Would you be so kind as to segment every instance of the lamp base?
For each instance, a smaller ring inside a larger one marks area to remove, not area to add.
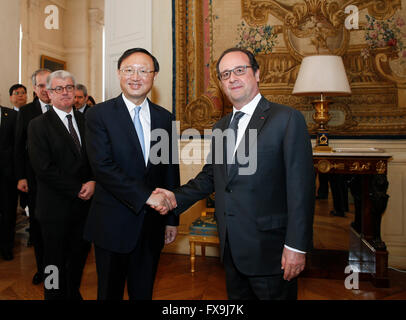
[[[329,137],[328,132],[327,130],[323,128],[319,128],[317,132],[316,143],[316,144],[313,150],[317,152],[332,152],[332,148],[329,145]]]

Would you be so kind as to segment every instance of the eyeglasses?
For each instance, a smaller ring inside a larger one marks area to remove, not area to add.
[[[252,68],[252,66],[243,65],[245,66],[243,66],[238,66],[230,70],[226,70],[220,73],[219,76],[221,80],[226,80],[230,78],[231,74],[232,73],[233,73],[237,76],[241,76],[247,73],[247,68]]]
[[[22,95],[26,95],[26,92],[21,92],[15,91],[11,94],[17,96]]]
[[[48,89],[55,92],[58,94],[59,94],[63,93],[66,88],[66,92],[69,93],[74,92],[72,91],[76,88],[75,87],[74,85],[68,85],[64,87],[60,86],[58,86],[54,88]]]
[[[137,72],[138,76],[142,77],[143,78],[147,78],[150,73],[154,73],[155,72],[154,70],[152,71],[144,69],[138,69],[131,67],[126,67],[121,69],[120,70],[120,71],[124,76],[129,77],[133,75]]]

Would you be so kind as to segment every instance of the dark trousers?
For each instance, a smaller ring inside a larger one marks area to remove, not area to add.
[[[29,234],[30,240],[34,248],[34,252],[36,261],[37,268],[37,272],[42,274],[44,269],[43,266],[44,252],[42,234],[41,230],[41,226],[36,216],[36,193],[35,189],[30,190],[27,195],[27,202],[29,210],[29,223],[30,221]]]
[[[125,282],[127,281],[128,296],[130,300],[152,300],[154,282],[160,255],[161,247],[157,246],[156,234],[150,231],[155,226],[151,226],[146,217],[139,239],[135,248],[129,253],[119,253],[104,249],[95,245],[96,266],[98,278],[98,300],[122,300],[124,294]]]
[[[227,293],[230,300],[297,300],[297,278],[287,281],[283,279],[283,274],[264,276],[247,276],[241,273],[234,264],[228,241],[226,240],[224,256],[223,261],[225,269]]]
[[[0,176],[0,250],[12,250],[14,246],[15,232],[16,221],[17,199],[17,193],[16,184],[14,181],[10,181]]]
[[[81,300],[82,298],[79,290],[83,271],[91,244],[83,238],[84,220],[78,221],[67,221],[63,223],[41,222],[41,227],[43,235],[44,255],[44,269],[45,273],[44,286],[44,296],[45,300]],[[57,268],[58,287],[55,287],[55,274],[54,267]]]

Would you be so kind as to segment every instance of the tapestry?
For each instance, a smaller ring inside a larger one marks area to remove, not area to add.
[[[174,0],[175,69],[175,97],[176,118],[180,121],[181,131],[191,128],[197,129],[202,134],[223,116],[232,110],[231,104],[221,92],[215,69],[216,62],[220,54],[229,47],[242,47],[250,50],[255,54],[260,66],[260,92],[269,100],[296,108],[302,112],[307,122],[310,133],[315,133],[316,125],[312,117],[314,112],[311,102],[318,97],[299,97],[291,94],[303,57],[316,54],[331,54],[342,56],[352,92],[350,96],[331,98],[329,130],[332,135],[347,136],[401,137],[406,134],[406,17],[406,0],[215,0]]]

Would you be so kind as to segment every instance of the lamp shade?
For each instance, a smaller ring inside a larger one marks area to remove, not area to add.
[[[343,62],[341,56],[327,55],[316,55],[303,58],[295,85],[292,94],[297,95],[304,95],[311,96],[323,94],[330,96],[349,95],[351,91],[346,74]]]

